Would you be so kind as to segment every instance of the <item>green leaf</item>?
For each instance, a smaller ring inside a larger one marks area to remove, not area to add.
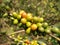
[[[53,45],[58,45],[57,39],[56,41],[53,37],[51,41]]]

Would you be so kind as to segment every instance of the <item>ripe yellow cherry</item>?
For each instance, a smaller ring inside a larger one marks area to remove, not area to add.
[[[27,22],[26,25],[28,27],[32,26],[31,25],[31,22]]]
[[[27,20],[24,18],[22,18],[21,21],[21,23],[26,24]]]
[[[32,24],[31,27],[31,28],[33,31],[37,29],[37,25],[36,24]]]
[[[27,20],[32,20],[32,15],[33,14],[29,13],[27,15]]]
[[[21,15],[17,15],[17,19],[21,19]]]
[[[26,29],[26,33],[29,34],[31,30],[31,28],[27,28],[29,29]]]
[[[27,18],[27,13],[23,10],[22,11],[21,9],[20,14],[22,18]]]

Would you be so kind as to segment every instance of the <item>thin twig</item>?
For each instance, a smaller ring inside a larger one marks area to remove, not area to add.
[[[6,36],[10,39],[15,39],[11,37],[11,34],[15,34],[25,32],[25,30],[19,30],[21,31],[17,31]]]
[[[60,38],[57,37],[51,34],[49,34],[49,35],[59,41],[60,41]]]
[[[11,34],[15,34],[25,32],[25,30],[19,30],[21,31],[17,31],[13,33],[9,34],[10,37]]]

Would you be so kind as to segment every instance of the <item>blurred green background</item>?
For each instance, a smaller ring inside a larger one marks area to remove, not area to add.
[[[30,12],[37,16],[44,17],[45,18],[45,22],[46,20],[50,25],[60,22],[60,0],[0,0],[0,18],[2,14],[1,12],[4,12],[2,13],[9,11],[16,11],[17,12],[21,10],[25,10],[26,12]],[[6,9],[7,9],[7,10],[6,11]]]

